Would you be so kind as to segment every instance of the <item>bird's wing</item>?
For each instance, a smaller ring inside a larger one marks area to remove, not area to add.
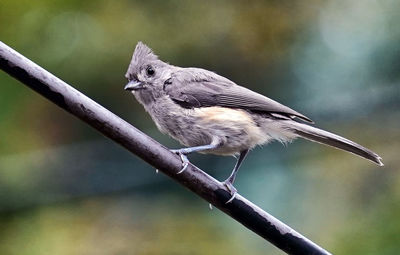
[[[259,112],[272,113],[273,116],[279,116],[292,118],[297,117],[308,122],[313,122],[309,118],[269,98],[236,84],[229,80],[212,72],[203,69],[193,68],[185,68],[173,74],[172,78],[167,81],[164,85],[165,92],[177,103],[186,108],[218,106],[247,110],[255,112]]]

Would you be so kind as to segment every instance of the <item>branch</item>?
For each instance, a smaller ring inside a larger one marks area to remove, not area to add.
[[[326,251],[246,199],[239,195],[230,203],[226,204],[230,197],[230,193],[223,184],[190,163],[187,170],[181,174],[177,174],[182,165],[179,157],[157,142],[114,114],[69,85],[12,49],[0,41],[0,68],[4,71],[62,108],[88,124],[107,137],[118,143],[131,152],[198,195],[236,220],[255,233],[289,254],[331,254]]]

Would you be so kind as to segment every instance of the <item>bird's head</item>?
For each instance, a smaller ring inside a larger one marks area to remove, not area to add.
[[[163,89],[164,82],[171,78],[171,74],[175,67],[160,60],[156,54],[146,45],[139,41],[134,51],[129,67],[125,76],[128,80],[128,84],[124,88],[124,89],[133,93],[137,100],[146,107],[150,105],[164,94]]]
[[[134,93],[150,93],[154,90],[158,90],[160,85],[162,86],[163,82],[169,78],[170,74],[168,64],[163,62],[159,60],[158,56],[154,54],[152,50],[142,42],[138,42],[134,51],[133,56],[125,76],[128,80],[128,84],[124,88],[125,90],[130,91]]]

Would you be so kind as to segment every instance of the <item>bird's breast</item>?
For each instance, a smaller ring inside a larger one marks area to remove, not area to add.
[[[230,155],[235,154],[245,149],[251,148],[268,140],[265,134],[253,119],[250,113],[240,109],[234,109],[222,107],[205,107],[189,109],[184,108],[178,105],[168,98],[164,98],[153,105],[149,112],[160,131],[169,135],[177,140],[186,146],[196,146],[205,145],[217,140],[221,142],[221,146],[214,150],[205,152],[210,153],[224,155]]]

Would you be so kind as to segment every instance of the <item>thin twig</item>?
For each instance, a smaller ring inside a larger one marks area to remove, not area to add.
[[[225,203],[230,197],[230,193],[223,184],[190,163],[185,173],[177,174],[182,165],[179,157],[157,142],[114,114],[61,80],[1,42],[0,43],[0,68],[29,87],[70,113],[79,118],[109,138],[118,143],[154,167],[189,189],[257,234],[289,254],[331,254],[320,247],[243,197],[239,195],[230,203]]]

